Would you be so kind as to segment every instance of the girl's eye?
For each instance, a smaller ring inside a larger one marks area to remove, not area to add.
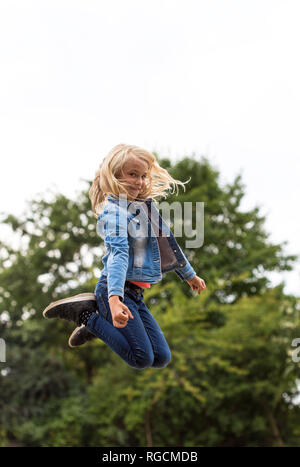
[[[135,176],[137,174],[131,173],[130,174],[131,176]],[[146,177],[146,175],[141,176],[145,179]]]

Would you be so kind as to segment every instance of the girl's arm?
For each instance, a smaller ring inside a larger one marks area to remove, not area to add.
[[[97,224],[97,231],[102,238],[103,238],[109,254],[107,261],[108,277],[107,276],[108,298],[112,296],[119,296],[120,300],[124,301],[124,286],[126,278],[129,261],[128,226],[127,228],[127,212],[117,208],[113,208],[109,211],[106,210],[99,216]]]
[[[175,269],[175,273],[179,276],[182,281],[186,281],[192,279],[196,274],[195,270],[193,268],[184,254],[182,250],[178,244],[178,246],[180,251],[183,257],[186,262],[185,266],[178,268]]]
[[[175,271],[182,281],[186,281],[190,286],[193,290],[195,290],[200,294],[202,290],[206,289],[206,285],[204,281],[204,280],[197,276],[196,272],[195,271],[187,259],[183,252],[181,248],[179,247],[181,252],[183,256],[186,261],[186,265],[181,268],[177,268]]]

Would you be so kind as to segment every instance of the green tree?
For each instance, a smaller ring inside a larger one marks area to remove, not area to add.
[[[197,272],[207,282],[207,290],[195,298],[190,288],[173,273],[165,275],[162,281],[145,292],[146,303],[164,331],[172,352],[172,362],[163,370],[148,369],[141,372],[127,366],[99,339],[81,348],[68,348],[67,339],[74,326],[64,321],[43,319],[41,312],[50,301],[86,291],[93,291],[101,268],[101,257],[104,252],[102,240],[96,233],[96,225],[88,197],[89,183],[75,201],[56,193],[50,202],[44,196],[31,202],[28,212],[19,217],[5,214],[2,220],[20,240],[19,248],[2,241],[0,248],[0,279],[1,289],[0,312],[0,335],[7,341],[7,363],[1,366],[0,436],[2,444],[18,441],[26,445],[57,446],[89,445],[94,446],[120,446],[275,445],[297,443],[297,408],[290,403],[297,392],[298,367],[289,356],[291,339],[299,334],[298,300],[283,294],[283,284],[272,290],[266,276],[267,271],[283,271],[291,269],[296,256],[283,254],[283,246],[271,244],[264,230],[264,219],[257,208],[243,213],[239,206],[244,192],[240,176],[223,188],[219,181],[219,174],[204,157],[200,162],[191,156],[173,164],[167,158],[160,161],[173,177],[184,181],[191,177],[186,192],[170,196],[167,201],[205,201],[205,241],[202,248],[185,250],[185,237],[177,239]]]
[[[204,222],[204,245],[199,249],[190,248],[186,251],[188,259],[193,263],[194,268],[210,285],[216,284],[215,291],[211,299],[219,303],[233,303],[241,297],[256,295],[264,292],[269,283],[265,273],[269,271],[290,271],[297,256],[283,254],[283,244],[273,244],[268,241],[268,236],[264,228],[265,217],[260,214],[258,206],[248,211],[241,211],[240,206],[245,193],[245,186],[242,182],[241,175],[236,176],[233,182],[222,187],[219,181],[219,172],[213,168],[206,158],[202,158],[201,163],[193,156],[184,158],[171,167],[171,162],[165,159],[160,160],[162,166],[168,170],[174,178],[184,181],[191,179],[186,186],[186,192],[181,191],[179,196],[172,195],[167,199],[170,203],[177,200],[183,203],[187,201],[193,202],[193,218],[195,218],[195,201],[204,202],[205,217]],[[178,239],[183,249],[187,239],[184,235]],[[183,286],[182,291],[188,290]]]

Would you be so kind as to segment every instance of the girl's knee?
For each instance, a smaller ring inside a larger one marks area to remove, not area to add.
[[[154,355],[153,352],[149,354],[148,353],[144,353],[146,354],[136,356],[135,367],[135,368],[140,369],[145,369],[153,366],[154,359]]]
[[[168,365],[171,360],[171,353],[169,349],[165,349],[165,350],[159,353],[160,354],[156,356],[152,365],[153,368],[164,368]]]

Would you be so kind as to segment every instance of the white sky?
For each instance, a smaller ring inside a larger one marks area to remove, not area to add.
[[[299,132],[300,76],[299,50],[300,38],[299,18],[300,4],[298,0],[205,0],[125,0],[94,1],[90,0],[26,1],[0,0],[0,152],[1,156],[0,189],[0,211],[16,214],[23,213],[29,200],[51,188],[72,197],[85,186],[79,179],[92,179],[100,161],[112,147],[121,142],[138,145],[174,160],[193,153],[207,156],[215,167],[220,170],[222,183],[229,182],[241,171],[246,188],[245,209],[260,205],[262,214],[267,215],[266,228],[272,242],[288,241],[286,253],[300,254],[299,224],[298,219],[300,148]],[[300,262],[291,273],[269,275],[274,285],[285,279],[285,291],[299,296]],[[2,227],[1,239],[7,234]]]

